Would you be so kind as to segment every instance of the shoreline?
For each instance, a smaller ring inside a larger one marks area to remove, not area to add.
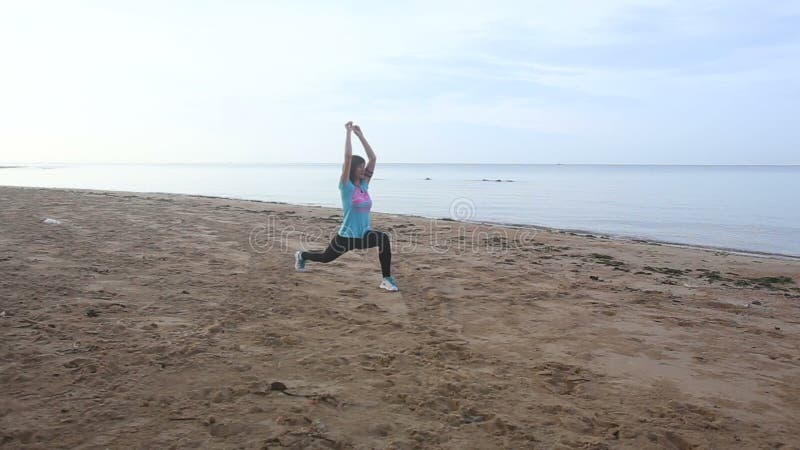
[[[508,228],[537,230],[613,241],[637,243],[651,245],[702,250],[712,252],[721,252],[744,256],[800,261],[800,255],[796,255],[707,245],[676,242],[643,237],[602,233],[589,230],[550,227],[538,225],[485,221],[470,221],[431,217],[420,215],[373,211],[374,214],[381,214],[399,217],[407,217],[423,219],[477,225],[496,226]],[[198,194],[190,194],[150,191],[125,191],[72,188],[61,188],[14,186],[4,186],[3,187],[19,189],[40,189],[64,191],[112,193],[147,194],[188,197],[244,201],[302,207],[308,207],[339,210],[342,208],[314,204],[292,203],[284,202]]]
[[[412,165],[473,166],[557,166],[638,167],[793,167],[800,167],[800,164],[789,163],[785,164],[678,164],[652,163],[485,163],[469,162],[455,163],[449,162],[445,163],[405,162],[382,162],[382,164],[395,165]],[[116,165],[143,166],[190,166],[194,165],[203,166],[243,166],[250,165],[254,166],[273,165],[321,165],[340,166],[341,162],[203,162],[197,163],[175,162],[81,162],[44,162],[40,163],[25,163],[6,167],[32,167],[52,165],[65,166],[97,165],[112,166]]]
[[[506,227],[539,229],[556,233],[562,233],[591,238],[604,239],[612,241],[638,243],[661,246],[668,246],[680,248],[703,250],[714,252],[721,252],[743,256],[747,256],[780,259],[791,260],[800,260],[800,255],[796,255],[749,250],[698,244],[690,244],[678,242],[660,240],[643,237],[602,233],[587,230],[564,228],[558,228],[534,225],[505,223],[485,222],[473,222],[475,223],[491,225],[498,225]]]

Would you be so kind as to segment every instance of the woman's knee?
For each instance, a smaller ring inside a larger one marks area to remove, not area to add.
[[[376,232],[376,239],[379,247],[383,249],[390,249],[390,238],[388,234],[381,232]]]
[[[348,247],[341,242],[333,241],[324,252],[322,256],[322,262],[330,262],[336,259],[348,251]]]

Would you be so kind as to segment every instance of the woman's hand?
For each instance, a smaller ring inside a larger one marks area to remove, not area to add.
[[[349,132],[353,131],[353,123],[352,121],[348,121],[345,125],[346,130]]]
[[[355,134],[360,137],[363,137],[363,133],[359,126],[357,125],[352,125],[352,129]]]

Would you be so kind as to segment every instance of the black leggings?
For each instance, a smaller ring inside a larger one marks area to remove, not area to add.
[[[343,237],[337,234],[332,240],[328,247],[323,252],[302,252],[301,256],[304,260],[327,263],[332,261],[348,251],[355,249],[366,249],[374,247],[378,247],[379,251],[379,258],[383,277],[387,277],[391,275],[390,267],[391,263],[391,249],[389,236],[382,232],[372,230],[368,230],[362,238],[357,238]]]

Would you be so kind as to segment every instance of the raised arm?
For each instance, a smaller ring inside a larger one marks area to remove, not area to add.
[[[365,168],[365,178],[368,183],[373,174],[376,163],[376,156],[374,152],[364,136],[362,131],[358,125],[354,125],[353,130],[360,141],[366,152],[368,156],[368,162]]]
[[[351,137],[352,127],[353,129],[352,121],[345,123],[346,133],[345,151],[344,160],[340,181],[344,186],[348,182],[350,174],[350,169],[352,153]]]

